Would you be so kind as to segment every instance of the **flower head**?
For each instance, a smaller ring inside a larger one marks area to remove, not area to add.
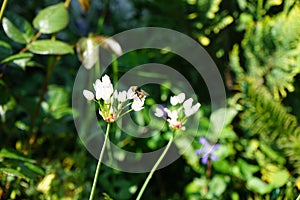
[[[131,89],[137,86],[131,86],[129,90],[120,91],[114,90],[113,86],[110,79],[108,75],[104,75],[101,79],[97,79],[93,85],[95,92],[95,96],[94,93],[88,90],[83,90],[84,97],[88,100],[93,100],[98,103],[99,107],[99,113],[106,122],[110,123],[114,122],[119,118],[128,113],[132,110],[139,111],[143,109],[144,102],[146,97],[146,95],[141,98]],[[131,110],[126,110],[124,109],[131,105]],[[134,101],[127,103],[124,103],[131,100]]]
[[[199,138],[199,143],[202,144],[202,148],[201,148],[195,152],[199,156],[203,156],[201,162],[206,165],[207,163],[208,165],[208,161],[210,158],[213,162],[214,161],[218,160],[218,156],[215,153],[215,152],[220,146],[220,144],[211,145],[207,140],[206,138],[202,137]]]
[[[157,108],[156,107],[155,116],[165,118],[168,123],[170,128],[174,130],[185,130],[184,124],[187,120],[188,117],[196,113],[200,107],[200,103],[196,103],[193,107],[192,104],[193,99],[189,99],[185,101],[185,94],[183,93],[178,94],[178,95],[170,97],[171,108],[165,108],[161,107]]]

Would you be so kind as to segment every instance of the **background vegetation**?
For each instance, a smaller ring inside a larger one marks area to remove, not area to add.
[[[101,0],[95,1],[75,0],[63,2],[56,0],[16,0],[8,2],[1,21],[0,44],[0,199],[87,199],[89,194],[97,161],[87,151],[81,142],[74,127],[71,103],[71,97],[74,79],[81,64],[80,53],[76,56],[76,44],[83,44],[87,37],[97,43],[99,37],[108,36],[136,27],[153,26],[169,28],[187,34],[204,46],[216,63],[223,77],[226,86],[228,107],[225,127],[217,142],[222,145],[217,152],[219,160],[204,166],[194,152],[202,146],[195,140],[192,149],[171,165],[156,172],[145,193],[144,199],[273,199],[297,199],[300,187],[300,130],[298,120],[300,116],[300,4],[295,0],[162,0]],[[199,136],[216,137],[214,127],[218,125],[218,117],[224,110],[210,111],[210,100],[205,86],[201,81],[201,75],[193,72],[188,64],[177,56],[153,50],[143,50],[126,54],[118,60],[118,74],[110,68],[107,72],[119,76],[135,66],[146,63],[155,62],[173,66],[190,80],[202,105],[201,112]],[[117,171],[103,166],[97,190],[98,199],[134,199],[147,174],[131,174]],[[150,151],[165,145],[167,141],[163,136],[151,138],[146,142],[136,142],[129,136],[121,137],[116,143],[132,150]],[[169,91],[161,87],[155,95],[149,97],[147,104],[165,101]],[[180,151],[184,143],[179,140],[176,144]],[[148,86],[146,91],[157,90],[154,86]],[[44,20],[50,23],[47,27]],[[141,114],[147,115],[146,111]]]

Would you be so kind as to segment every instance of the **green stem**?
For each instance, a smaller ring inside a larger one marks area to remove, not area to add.
[[[98,21],[96,33],[99,34],[101,33],[105,18],[108,7],[107,8],[108,1],[106,0],[104,0],[103,5],[103,11],[101,16]]]
[[[92,200],[95,194],[95,190],[98,177],[100,170],[102,160],[104,153],[105,148],[109,133],[110,129],[110,123],[107,124],[107,128],[106,130],[104,142],[101,150],[98,162],[95,173],[94,178],[94,179],[90,195],[89,200]]]
[[[118,62],[115,55],[113,53],[112,58],[114,60],[112,64],[113,74],[113,83],[116,85],[118,81]]]
[[[1,7],[0,16],[0,22],[2,18],[7,4],[8,2],[8,0],[4,0]]]
[[[38,116],[40,111],[41,105],[44,99],[44,97],[48,89],[48,85],[53,69],[60,57],[55,57],[57,58],[51,57],[49,57],[47,71],[46,77],[45,77],[42,90],[39,97],[39,100],[36,106],[34,111],[30,117],[29,128],[28,132],[29,132],[30,139],[29,144],[30,146],[34,144],[36,140],[37,136],[33,129],[34,129],[36,119]]]
[[[118,119],[122,118],[123,116],[131,112],[133,109],[129,109],[129,110],[119,116]]]
[[[149,182],[152,177],[152,176],[161,162],[168,151],[173,141],[174,137],[173,135],[172,135],[165,149],[151,170],[140,191],[136,199],[136,200],[140,200],[141,197]]]

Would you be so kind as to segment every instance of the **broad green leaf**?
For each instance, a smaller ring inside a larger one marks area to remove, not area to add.
[[[256,177],[254,177],[250,178],[247,182],[247,188],[251,190],[259,193],[260,194],[265,194],[271,192],[271,191],[273,188],[273,186],[272,185],[268,185],[268,184],[264,182],[260,179]]]
[[[66,43],[60,41],[46,40],[37,40],[27,45],[28,50],[32,52],[33,53],[45,55],[62,55],[66,54],[73,53],[73,48],[69,45]]]
[[[1,60],[12,54],[12,49],[10,45],[10,44],[7,43],[7,42],[0,40],[0,60]]]
[[[276,187],[281,187],[286,184],[290,176],[289,172],[285,169],[280,169],[278,166],[270,164],[266,166],[267,167],[261,170],[261,171],[263,179],[267,181],[269,183]]]
[[[57,32],[63,29],[67,26],[69,21],[69,17],[68,12],[64,5],[64,3],[58,3],[60,4],[53,5],[46,8],[39,12],[37,16],[34,18],[33,23],[34,27],[43,33],[49,34]]]
[[[3,149],[1,149],[0,153],[0,157],[5,158],[13,159],[22,161],[34,163],[35,161],[24,156],[19,154],[19,152],[11,150]]]
[[[33,56],[33,54],[31,53],[17,53],[19,54],[12,55],[6,58],[0,62],[0,64],[13,62],[14,63],[24,69],[26,66],[28,61],[30,61],[30,60]]]
[[[34,36],[34,32],[32,27],[30,23],[26,20],[24,18],[12,13],[8,13],[3,19],[2,21],[2,25],[5,32],[8,37],[16,42],[23,44],[29,43],[33,37]]]

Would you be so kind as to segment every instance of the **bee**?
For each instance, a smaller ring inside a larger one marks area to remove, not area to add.
[[[137,86],[131,86],[131,89],[136,96],[141,100],[145,98],[147,96],[149,96],[149,94],[139,87]]]

